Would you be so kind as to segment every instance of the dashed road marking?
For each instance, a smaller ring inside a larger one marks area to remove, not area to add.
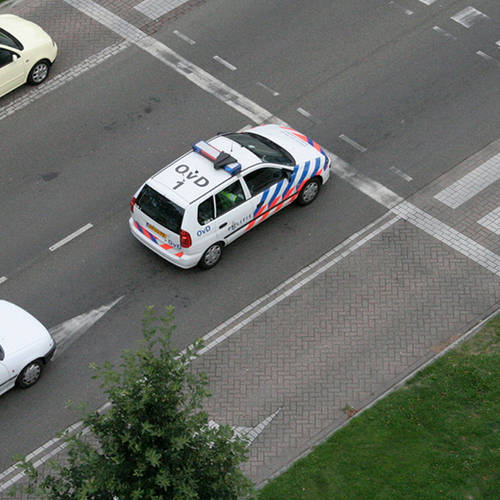
[[[360,151],[362,152],[366,152],[367,150],[368,149],[362,146],[352,139],[343,134],[342,134],[338,137]]]
[[[413,13],[411,10],[407,9],[399,4],[393,1],[390,1],[389,4],[392,5],[397,8],[403,12],[408,15],[412,15]]]
[[[196,43],[196,42],[187,36],[177,30],[174,30],[173,33],[180,38],[191,45],[197,44]]]
[[[85,232],[93,227],[94,226],[90,223],[89,223],[84,226],[78,230],[74,232],[68,236],[49,248],[50,251],[53,251],[61,247],[70,241],[74,239]]]
[[[268,91],[269,92],[274,96],[278,96],[279,94],[279,92],[273,90],[262,83],[261,82],[257,82],[256,85],[261,87]]]
[[[226,67],[232,71],[235,71],[237,68],[233,65],[219,56],[217,55],[216,55],[212,58],[215,60]]]
[[[413,179],[413,178],[399,169],[394,166],[392,166],[388,169],[408,182],[412,181]]]
[[[8,278],[4,276],[2,277],[0,277],[0,284],[5,283],[3,282],[7,281]]]
[[[441,28],[437,26],[435,26],[434,25],[433,30],[441,34],[447,38],[449,38],[456,41],[457,39],[458,38],[449,33]]]

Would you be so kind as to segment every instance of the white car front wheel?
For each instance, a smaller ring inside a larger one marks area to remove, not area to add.
[[[41,375],[43,368],[43,363],[39,360],[35,360],[30,363],[25,367],[23,369],[19,375],[16,381],[17,386],[24,389],[33,386],[39,379]]]

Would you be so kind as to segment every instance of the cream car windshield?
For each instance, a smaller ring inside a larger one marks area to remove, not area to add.
[[[9,33],[1,28],[0,29],[0,45],[3,45],[18,49],[19,50],[23,50],[23,46],[19,40]]]

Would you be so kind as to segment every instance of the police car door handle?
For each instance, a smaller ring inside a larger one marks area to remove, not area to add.
[[[227,224],[227,222],[223,223],[219,228],[220,229],[224,228]]]

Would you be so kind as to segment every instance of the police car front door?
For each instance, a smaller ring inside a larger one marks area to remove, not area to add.
[[[216,214],[215,225],[218,238],[228,244],[244,233],[248,225],[253,219],[253,214],[254,210],[252,200],[246,198],[243,188],[239,179],[235,181],[218,192],[215,196],[215,204]]]

